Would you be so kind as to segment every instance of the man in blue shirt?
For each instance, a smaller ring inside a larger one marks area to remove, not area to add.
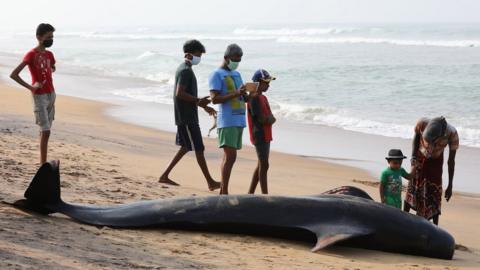
[[[209,80],[211,98],[212,104],[220,104],[217,119],[218,137],[219,147],[224,149],[224,156],[221,169],[222,179],[221,181],[220,194],[228,194],[228,185],[231,172],[236,159],[237,152],[242,146],[242,136],[243,130],[246,126],[245,111],[245,102],[247,98],[246,90],[240,74],[236,69],[241,61],[243,54],[242,49],[236,44],[231,44],[226,49],[222,65],[218,68],[210,75]]]

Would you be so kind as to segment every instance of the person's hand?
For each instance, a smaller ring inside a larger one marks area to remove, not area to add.
[[[205,108],[204,106],[204,110],[211,116],[217,117],[215,116],[217,116],[217,112],[214,108],[207,106]]]
[[[417,162],[416,158],[412,158],[411,161],[411,166],[412,168],[416,167]]]
[[[416,164],[412,164],[410,170],[410,175],[412,175],[412,177],[415,177],[417,171],[416,166],[417,166]]]
[[[269,115],[268,115],[267,119],[267,123],[271,125],[272,125],[276,122],[276,118],[271,114]]]
[[[411,180],[415,179],[416,177],[417,171],[416,173],[416,168],[414,167],[412,167],[409,174],[410,174],[412,179]]]
[[[39,82],[37,82],[31,86],[30,90],[33,92],[34,92],[42,88],[44,86]]]
[[[248,92],[245,90],[247,90],[245,85],[242,85],[238,90],[237,88],[237,92],[240,94],[238,95],[244,95]]]
[[[204,107],[208,105],[210,103],[209,96],[206,96],[198,100],[197,105],[200,107]]]
[[[449,185],[445,191],[445,197],[447,201],[447,203],[450,199],[452,195],[452,186]]]

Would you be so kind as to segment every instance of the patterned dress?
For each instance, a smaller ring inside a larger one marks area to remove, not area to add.
[[[409,182],[405,202],[411,206],[417,213],[417,215],[430,219],[437,215],[441,214],[442,187],[443,159],[444,150],[448,145],[451,152],[459,148],[459,139],[458,134],[455,128],[448,124],[445,135],[437,140],[433,146],[424,141],[422,135],[426,127],[430,120],[426,118],[422,118],[418,122],[415,128],[415,133],[420,135],[420,143],[417,155],[417,163],[415,169],[414,178]]]

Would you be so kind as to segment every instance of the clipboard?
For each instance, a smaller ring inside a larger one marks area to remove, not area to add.
[[[252,93],[257,92],[259,84],[258,82],[247,82],[245,85],[246,91]]]

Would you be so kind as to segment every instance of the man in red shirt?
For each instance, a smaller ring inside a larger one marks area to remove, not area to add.
[[[52,78],[52,74],[55,70],[55,59],[53,53],[45,49],[53,45],[53,34],[55,30],[52,25],[42,23],[37,28],[36,33],[36,37],[38,41],[38,45],[27,53],[20,64],[12,71],[10,77],[18,83],[31,91],[34,103],[34,111],[36,123],[40,128],[40,164],[46,163],[49,136],[55,112],[55,93]],[[32,85],[25,82],[18,74],[28,65],[32,80]]]
[[[276,120],[271,111],[268,100],[264,94],[262,93],[268,90],[270,82],[275,79],[265,70],[261,69],[256,71],[252,79],[255,82],[259,84],[256,91],[250,93],[250,97],[247,106],[247,113],[250,139],[256,150],[258,158],[258,163],[253,175],[251,184],[248,193],[253,194],[255,191],[257,185],[260,181],[261,192],[264,194],[268,194],[267,178],[267,173],[269,166],[269,161],[270,143],[272,140],[272,126]]]

